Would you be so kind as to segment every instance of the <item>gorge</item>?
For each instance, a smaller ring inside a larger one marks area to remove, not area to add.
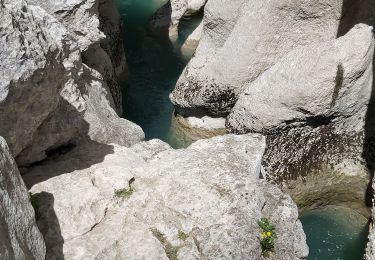
[[[373,158],[373,79],[375,6],[369,1],[320,0],[315,2],[304,0],[231,0],[172,0],[168,2],[157,0],[67,0],[2,0],[0,7],[0,137],[0,259],[363,259],[374,259],[375,234],[371,220],[374,193],[371,187]],[[267,219],[274,225],[277,235],[271,252],[262,250],[263,233],[258,224],[260,219]]]

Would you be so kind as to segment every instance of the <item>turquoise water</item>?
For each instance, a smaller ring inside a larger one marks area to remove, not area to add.
[[[175,44],[171,43],[166,34],[151,32],[149,29],[149,19],[157,9],[165,3],[165,1],[155,0],[118,0],[118,7],[123,21],[124,29],[124,43],[129,69],[129,80],[123,91],[124,112],[123,117],[138,124],[143,128],[147,139],[157,138],[166,141],[176,148],[182,146],[176,136],[171,131],[171,119],[174,108],[169,99],[169,94],[173,89],[178,78],[186,64],[189,58],[182,55],[179,49],[182,44],[187,37],[198,25],[201,17],[192,18],[181,22],[181,32],[178,39]]]
[[[308,260],[362,260],[364,254],[367,241],[368,230],[367,219],[353,210],[340,207],[331,206],[309,211],[302,214],[301,215],[300,219],[307,237],[307,241],[310,252]]]

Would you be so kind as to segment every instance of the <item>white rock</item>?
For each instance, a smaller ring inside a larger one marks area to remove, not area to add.
[[[34,193],[39,193],[42,203],[40,211],[42,215],[38,222],[46,238],[49,257],[64,255],[65,259],[110,259],[116,257],[123,259],[140,259],[144,258],[165,259],[172,254],[181,259],[203,258],[210,259],[246,258],[261,259],[261,251],[258,239],[260,232],[256,221],[261,217],[268,217],[276,226],[279,237],[276,241],[275,250],[275,259],[300,259],[306,257],[308,252],[302,227],[299,221],[297,208],[290,198],[275,187],[259,179],[262,155],[265,148],[265,139],[259,135],[236,136],[228,135],[197,142],[187,149],[173,150],[157,141],[137,145],[133,148],[88,144],[84,147],[80,147],[65,155],[58,161],[51,161],[32,169],[24,178]],[[129,189],[129,182],[132,178],[136,179],[131,185],[134,190],[128,197],[119,198],[115,196],[115,190],[124,188]],[[188,235],[185,241],[178,238],[179,230]]]
[[[130,122],[119,118],[113,110],[114,102],[110,89],[103,81],[103,76],[82,63],[81,58],[82,53],[76,38],[71,35],[71,28],[65,26],[40,7],[28,4],[20,0],[5,3],[0,9],[3,18],[0,22],[3,34],[0,40],[0,66],[1,70],[0,91],[0,133],[7,141],[19,165],[27,165],[45,158],[47,152],[70,143],[76,143],[85,138],[90,138],[95,141],[102,142],[117,143],[121,145],[131,145],[144,139],[144,134],[141,128]],[[94,37],[88,41],[94,41]]]
[[[235,103],[245,84],[251,82],[268,69],[294,48],[308,44],[335,39],[339,33],[341,25],[348,19],[361,20],[361,16],[346,17],[342,11],[343,1],[323,0],[314,1],[306,0],[291,1],[287,0],[269,0],[263,1],[253,0],[249,1],[241,0],[210,0],[206,3],[203,24],[203,35],[197,50],[178,81],[174,90],[171,95],[171,99],[176,107],[177,112],[185,116],[208,115],[223,116],[228,114]],[[373,10],[374,8],[370,1],[365,1],[361,9]]]
[[[268,132],[284,128],[302,126],[319,117],[328,119],[333,122],[342,121],[355,115],[354,121],[352,125],[345,124],[345,131],[351,131],[358,126],[357,117],[364,117],[371,96],[373,77],[372,67],[374,48],[374,39],[372,27],[362,24],[356,26],[346,35],[336,40],[326,42],[319,44],[300,47],[289,53],[252,83],[248,84],[244,92],[240,97],[228,119],[228,128],[241,132]]]
[[[252,83],[248,84],[245,91],[240,97],[227,121],[227,129],[231,132],[241,133],[258,132],[267,135],[267,149],[264,160],[268,179],[280,184],[292,197],[301,209],[327,204],[347,206],[355,209],[364,214],[368,214],[368,209],[365,203],[370,173],[365,165],[373,163],[373,113],[370,104],[373,86],[373,73],[374,39],[372,27],[360,23],[343,37],[327,42],[300,47],[289,53]]]

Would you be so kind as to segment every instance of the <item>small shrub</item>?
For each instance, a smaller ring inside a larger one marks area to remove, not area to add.
[[[128,188],[118,189],[120,190],[115,190],[115,196],[119,198],[127,198],[131,196],[133,194],[134,190],[134,189],[130,187],[128,190]]]
[[[277,236],[275,230],[275,226],[274,226],[270,224],[268,219],[266,218],[260,218],[262,219],[258,220],[258,224],[262,231],[260,237],[260,243],[262,250],[262,254],[266,256],[269,256],[274,250],[274,246],[275,240]]]
[[[128,188],[124,188],[117,190],[115,190],[115,196],[119,198],[127,198],[131,196],[134,192],[135,191],[132,185],[135,180],[135,178],[133,177],[129,180],[128,184]]]
[[[182,231],[180,229],[178,232],[178,237],[180,240],[185,241],[187,239],[188,235]]]
[[[35,212],[39,209],[40,205],[40,201],[38,195],[36,194],[32,194],[30,191],[29,193],[29,199],[32,206],[33,207]]]

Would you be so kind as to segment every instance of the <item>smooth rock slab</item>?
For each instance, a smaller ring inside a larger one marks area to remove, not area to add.
[[[276,226],[279,238],[276,240],[275,259],[304,259],[308,252],[302,227],[298,219],[298,210],[288,195],[283,194],[280,190],[260,179],[261,160],[265,147],[265,139],[260,135],[247,135],[243,136],[227,135],[197,142],[186,149],[174,150],[156,140],[138,144],[133,148],[92,144],[77,148],[57,161],[51,161],[32,169],[24,178],[33,192],[40,194],[42,206],[38,223],[46,238],[49,257],[64,255],[65,259],[101,258],[106,259],[117,257],[124,259],[168,259],[172,254],[181,259],[194,259],[198,258],[215,259],[241,258],[261,259],[261,251],[258,239],[260,232],[256,221],[261,217],[268,217]],[[124,188],[129,189],[129,182],[133,190],[122,197],[115,197],[115,191]],[[178,238],[178,231],[186,233],[186,241]]]
[[[343,25],[353,26],[359,21],[367,21],[366,17],[370,14],[374,15],[375,11],[371,1],[362,1],[359,7],[343,8],[344,3],[354,1],[320,0],[316,1],[304,0],[293,1],[285,0],[267,0],[263,1],[253,0],[249,1],[241,0],[210,0],[206,3],[203,21],[203,35],[197,50],[179,79],[174,90],[171,95],[171,99],[176,108],[177,112],[185,116],[200,116],[204,115],[219,116],[227,116],[247,83],[254,81],[257,77],[276,63],[286,54],[297,47],[334,39],[343,31]],[[353,9],[368,10],[366,15],[361,13],[347,15],[345,14]],[[349,23],[348,19],[355,20]]]

